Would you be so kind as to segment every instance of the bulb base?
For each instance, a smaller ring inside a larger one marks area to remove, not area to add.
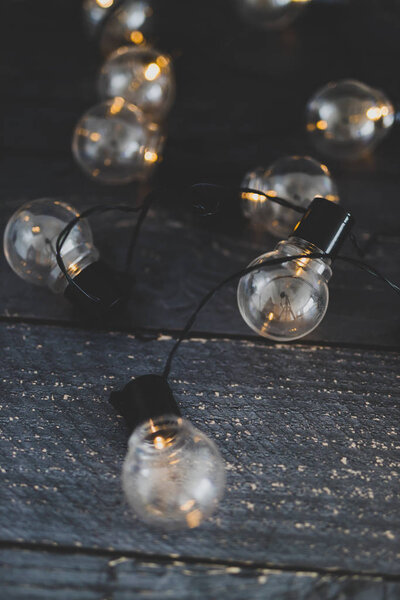
[[[354,224],[354,220],[350,212],[347,211],[341,206],[324,198],[317,197],[312,202],[304,215],[291,232],[290,237],[295,237],[306,241],[312,244],[333,259],[337,254],[339,250],[349,233]]]
[[[126,298],[127,294],[127,290],[124,291],[116,273],[102,261],[95,261],[82,270],[73,280],[79,287],[69,282],[64,292],[65,297],[80,310],[95,318],[99,318],[110,312]],[[93,298],[99,298],[98,302],[94,301]]]
[[[109,400],[118,413],[123,416],[131,433],[141,424],[147,421],[152,420],[165,415],[175,415],[180,417],[181,413],[175,400],[171,389],[166,379],[158,375],[150,374],[132,379],[122,390],[111,393]]]

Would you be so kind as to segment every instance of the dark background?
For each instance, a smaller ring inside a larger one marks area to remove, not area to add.
[[[132,376],[160,369],[169,348],[202,294],[228,274],[275,245],[275,239],[252,232],[233,205],[230,213],[202,222],[193,218],[184,186],[201,180],[238,185],[247,169],[289,154],[308,154],[319,159],[304,131],[304,107],[312,92],[330,80],[352,77],[384,90],[396,106],[399,98],[400,7],[397,1],[314,2],[284,33],[266,33],[247,26],[236,14],[233,3],[224,0],[172,1],[158,3],[157,47],[173,55],[177,81],[177,101],[169,117],[166,154],[150,185],[164,192],[145,225],[135,263],[136,286],[126,312],[98,325],[82,322],[64,299],[28,285],[13,274],[2,255],[0,262],[1,418],[1,473],[0,538],[1,578],[5,599],[42,598],[94,599],[142,597],[201,598],[205,597],[310,599],[317,598],[395,599],[400,596],[398,458],[400,320],[398,297],[377,280],[343,265],[334,264],[329,311],[320,327],[298,344],[278,345],[256,337],[243,323],[236,307],[234,285],[221,292],[204,310],[175,361],[171,380],[184,414],[217,442],[228,464],[228,492],[215,518],[194,532],[168,535],[154,532],[133,519],[121,496],[118,475],[126,444],[126,431],[107,402],[107,395]],[[82,28],[80,0],[9,0],[1,5],[2,52],[1,69],[2,142],[0,168],[0,216],[3,224],[23,202],[48,195],[66,200],[81,209],[102,201],[137,201],[144,191],[135,186],[103,187],[87,179],[73,163],[69,144],[79,116],[96,101],[95,81],[101,58]],[[359,240],[368,246],[367,260],[398,282],[400,253],[399,132],[396,126],[371,156],[352,164],[325,160],[338,184],[342,202],[354,212]],[[93,220],[96,244],[110,263],[121,266],[134,219],[116,214],[111,220]]]

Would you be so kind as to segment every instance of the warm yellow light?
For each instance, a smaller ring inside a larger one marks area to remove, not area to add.
[[[188,511],[194,506],[195,502],[193,499],[191,499],[189,500],[180,506],[180,508],[181,510],[186,512]]]
[[[383,117],[388,116],[388,115],[390,111],[389,112],[389,107],[385,105],[381,107],[381,114]]]
[[[267,193],[266,191],[267,196],[273,197],[277,197],[277,192],[274,190],[267,190]]]
[[[329,176],[330,174],[329,170],[327,166],[321,163],[320,168],[321,166],[322,171],[327,175]]]
[[[79,270],[79,268],[77,264],[73,263],[68,267],[68,271],[70,275],[75,275]]]
[[[98,5],[102,8],[107,8],[111,7],[114,3],[114,0],[96,0]]]
[[[161,436],[156,436],[154,439],[154,446],[159,450],[163,449],[165,446],[165,441],[163,437]]]
[[[32,232],[35,233],[40,233],[40,226],[33,226],[32,228]]]
[[[110,113],[113,114],[118,114],[121,110],[125,102],[123,98],[121,97],[115,97],[111,106],[110,107]]]
[[[156,61],[157,65],[161,68],[165,68],[169,63],[169,59],[165,56],[163,55],[161,55],[157,57]]]
[[[382,109],[377,106],[375,106],[370,108],[369,108],[366,113],[368,119],[375,121],[379,120],[382,116]]]
[[[190,512],[186,515],[186,518],[189,528],[193,528],[198,526],[200,524],[202,517],[202,515],[201,510],[197,509]]]
[[[274,319],[274,313],[272,312],[270,312],[268,316],[268,320],[271,321]]]
[[[138,45],[143,43],[144,39],[144,38],[143,34],[139,31],[135,30],[136,31],[132,31],[130,35],[130,38],[133,43]]]
[[[265,201],[265,196],[259,194],[248,192],[243,192],[242,195],[242,199],[248,200],[254,202],[261,202]]]
[[[154,62],[149,64],[145,70],[144,74],[145,78],[149,81],[152,81],[156,79],[159,75],[161,71],[159,66],[155,63]]]
[[[91,141],[95,142],[99,141],[101,137],[100,133],[96,132],[92,132],[89,137]]]
[[[326,130],[328,126],[327,122],[324,120],[320,120],[316,123],[316,127],[320,130]]]
[[[336,195],[332,194],[329,194],[325,195],[325,198],[330,201],[334,202],[338,202],[339,201],[339,197]]]
[[[30,219],[31,218],[27,215],[26,215],[23,220],[26,222],[28,222]]]
[[[158,155],[157,153],[153,151],[147,150],[144,155],[145,162],[146,161],[152,163],[156,162],[158,159]]]

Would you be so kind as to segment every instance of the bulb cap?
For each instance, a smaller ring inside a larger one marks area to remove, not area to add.
[[[102,261],[95,261],[82,270],[73,280],[81,288],[91,296],[95,298],[99,298],[100,302],[96,302],[71,283],[68,283],[63,295],[73,304],[92,317],[99,318],[110,312],[126,298],[128,291],[124,291],[116,273]]]
[[[164,377],[152,374],[148,374],[132,379],[122,390],[111,393],[109,400],[118,413],[123,416],[131,433],[142,423],[152,419],[167,415],[175,415],[180,417],[181,413],[175,400],[171,389],[167,381]]]
[[[323,252],[334,258],[345,240],[354,224],[354,219],[350,213],[341,206],[324,198],[317,197],[313,200],[308,209],[302,218],[297,224],[290,235],[306,241],[314,245]]]

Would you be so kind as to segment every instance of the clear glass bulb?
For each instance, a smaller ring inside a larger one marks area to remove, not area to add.
[[[138,45],[148,42],[153,29],[153,10],[150,1],[146,0],[124,0],[121,5],[113,12],[104,24],[100,40],[101,51],[106,56],[120,47],[131,44]]]
[[[266,29],[274,29],[278,30],[287,27],[290,23],[296,19],[305,7],[311,0],[236,0],[239,11],[245,19],[254,25]]]
[[[327,167],[323,164],[309,157],[289,156],[277,160],[267,169],[260,167],[248,172],[242,182],[242,186],[282,198],[304,208],[308,208],[314,198],[318,196],[335,202],[339,201],[338,191]],[[299,219],[299,213],[273,202],[260,195],[244,191],[241,196],[243,213],[258,229],[265,230],[278,237],[284,238],[288,236]]]
[[[186,420],[173,416],[165,416],[153,421],[149,421],[135,429],[129,441],[129,447],[122,472],[123,488],[129,505],[142,520],[150,524],[168,529],[194,528],[211,515],[223,493],[225,482],[225,472],[223,460],[215,444],[201,432],[196,429]]]
[[[306,109],[307,129],[316,148],[326,155],[341,159],[356,159],[369,151],[386,136],[395,119],[394,107],[387,97],[383,93],[355,80],[342,80],[337,82],[332,82],[320,89],[309,101]]]
[[[107,59],[100,72],[98,82],[98,90],[101,98],[105,99],[119,96],[138,107],[153,120],[158,121],[162,119],[170,109],[174,100],[175,92],[175,82],[173,70],[170,58],[154,49],[147,47],[123,47],[118,49]]]
[[[118,0],[83,0],[83,17],[86,28],[90,35],[95,35],[108,15],[109,15]]]
[[[4,253],[10,266],[18,276],[31,283],[42,286],[46,286],[56,293],[63,292],[68,283],[57,264],[55,247],[58,236],[68,223],[79,214],[73,207],[65,203],[49,199],[40,199],[25,204],[16,211],[8,221],[4,235]],[[92,263],[98,260],[99,253],[93,244],[91,229],[87,221],[83,219],[73,227],[62,248],[61,255],[65,265],[71,277],[75,277],[84,269]]]
[[[120,97],[116,97],[93,107],[86,112],[76,126],[73,137],[72,148],[75,159],[84,172],[100,182],[108,184],[120,184],[143,180],[149,177],[155,165],[159,160],[164,141],[160,126],[148,120],[140,109]]]
[[[313,259],[303,258],[272,266],[263,266],[241,278],[239,282],[237,294],[239,309],[243,318],[250,328],[262,336],[278,341],[291,341],[305,336],[317,327],[326,313],[329,299],[328,282],[332,274],[329,264],[329,259]],[[286,256],[290,256],[320,251],[314,245],[291,236],[287,241],[280,242],[274,251],[262,255],[250,264],[254,265],[266,260]]]

